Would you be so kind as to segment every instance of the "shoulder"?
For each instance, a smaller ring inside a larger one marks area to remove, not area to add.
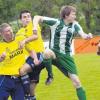
[[[16,34],[17,35],[24,34],[25,32],[25,28],[21,27],[23,28],[20,28]]]
[[[26,38],[24,35],[17,35],[15,38],[15,42],[18,41],[20,41]]]
[[[74,21],[73,24],[75,29],[76,28],[82,28],[78,21]]]

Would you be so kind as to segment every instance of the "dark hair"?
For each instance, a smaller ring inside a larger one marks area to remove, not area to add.
[[[20,13],[19,19],[20,18],[21,19],[22,18],[22,14],[25,13],[30,13],[30,14],[32,13],[28,10],[22,10]]]
[[[60,15],[61,19],[65,19],[65,16],[69,16],[71,12],[76,12],[76,8],[72,6],[69,6],[65,5],[64,7],[63,5],[60,11]]]

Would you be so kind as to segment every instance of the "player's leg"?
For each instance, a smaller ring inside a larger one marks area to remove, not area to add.
[[[30,94],[30,79],[28,74],[27,73],[32,71],[32,67],[34,67],[34,63],[32,58],[30,57],[28,57],[25,64],[23,66],[20,70],[20,74],[22,83],[24,88],[25,94],[28,95]]]
[[[53,51],[53,50],[47,48],[44,52],[43,55],[45,59],[50,59],[48,58],[56,59],[56,56],[54,52]]]
[[[27,64],[24,64],[22,68],[20,70],[21,82],[22,80],[23,87],[26,95],[29,95],[30,91],[30,82],[29,75],[27,74],[30,70],[31,72],[31,70],[30,66],[26,63]]]
[[[54,60],[53,63],[55,65],[59,68],[61,72],[63,72],[65,76],[69,76],[73,83],[76,88],[77,95],[79,99],[80,100],[86,100],[86,97],[85,92],[82,87],[79,79],[77,75],[76,65],[75,64],[73,59],[69,54],[67,55],[63,55],[58,53],[59,54],[56,54],[58,58],[59,56],[59,59]],[[69,73],[73,73],[74,74],[69,74]]]
[[[52,83],[53,79],[52,64],[52,59],[45,59],[44,61],[46,69],[48,73],[48,76],[45,82],[46,85],[50,85]]]
[[[46,49],[44,52],[44,54],[45,66],[48,73],[48,77],[45,83],[47,85],[51,84],[52,80],[53,82],[53,78],[52,65],[52,59],[55,59],[56,57],[53,51],[49,49]]]
[[[36,100],[35,92],[36,88],[36,87],[38,83],[32,82],[31,81],[30,88],[30,92],[31,90],[30,96],[31,100]]]
[[[73,57],[69,55],[67,58],[66,62],[67,66],[67,68],[71,69],[69,70],[68,71],[68,75],[72,82],[76,90],[77,94],[79,100],[86,100],[86,95],[84,90],[82,86],[81,87],[81,83],[77,74],[77,71],[75,63],[73,58],[71,58]]]
[[[24,91],[20,78],[15,78],[13,79],[14,81],[14,85],[15,85],[14,89],[11,93],[12,100],[24,100],[25,95]]]
[[[39,66],[34,67],[32,72],[30,74],[29,72],[30,81],[31,79],[30,90],[30,96],[26,96],[26,100],[27,100],[28,97],[28,100],[32,99],[30,100],[36,100],[35,91],[35,89],[38,83],[39,83],[39,78],[41,70],[45,67],[44,66],[42,62]]]
[[[71,80],[73,84],[76,89],[77,95],[79,99],[80,100],[86,100],[86,95],[84,90],[82,86],[81,87],[81,83],[78,76],[74,74],[69,73],[69,75],[68,73],[69,77]]]
[[[7,83],[8,85],[7,81],[8,82],[7,78],[4,76],[0,75],[0,100],[8,100],[8,98],[10,94],[7,90],[8,88],[9,90]]]

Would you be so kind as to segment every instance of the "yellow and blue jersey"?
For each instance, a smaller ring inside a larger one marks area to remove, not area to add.
[[[16,36],[15,40],[12,40],[14,41],[7,43],[9,42],[0,42],[0,56],[4,51],[6,53],[6,57],[4,61],[0,62],[0,75],[19,75],[19,70],[25,62],[26,59],[25,59],[28,55],[27,51],[24,49],[19,49],[19,41],[23,39],[23,36]]]

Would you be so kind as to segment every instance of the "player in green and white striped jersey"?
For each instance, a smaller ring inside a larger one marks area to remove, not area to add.
[[[52,64],[56,65],[59,70],[64,73],[64,75],[68,76],[71,80],[76,89],[78,98],[80,99],[78,100],[86,100],[86,97],[85,92],[82,87],[81,83],[77,74],[76,66],[72,57],[70,54],[71,50],[71,45],[74,34],[77,33],[83,38],[86,39],[90,39],[92,38],[92,34],[91,33],[87,34],[83,31],[81,26],[79,24],[75,19],[76,19],[76,8],[72,6],[63,6],[61,9],[60,14],[61,18],[59,19],[52,18],[48,17],[40,16],[35,16],[33,20],[34,28],[34,30],[38,31],[37,30],[37,26],[39,22],[42,22],[50,26],[51,30],[50,48],[54,53],[56,57],[56,59],[52,59]],[[51,55],[52,57],[51,53],[48,52],[49,56]]]

